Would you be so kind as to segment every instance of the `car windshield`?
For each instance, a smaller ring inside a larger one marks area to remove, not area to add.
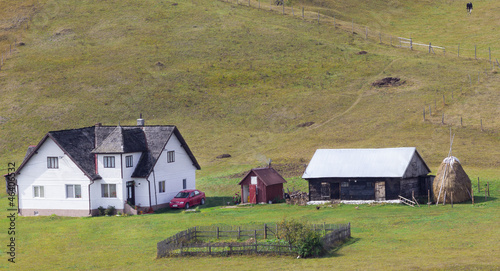
[[[177,198],[187,198],[189,194],[189,192],[180,192],[174,197]]]

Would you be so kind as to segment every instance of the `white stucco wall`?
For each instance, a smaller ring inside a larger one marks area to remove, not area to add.
[[[51,138],[47,138],[43,144],[19,172],[17,176],[19,191],[19,209],[61,209],[88,210],[88,187],[90,180],[76,165],[55,143]],[[81,185],[82,198],[66,198],[66,185]],[[44,186],[44,198],[33,198],[33,186]],[[58,169],[53,169],[47,168],[47,157],[58,157]]]
[[[151,194],[152,204],[156,205],[168,203],[179,191],[183,190],[183,179],[186,179],[186,189],[196,189],[196,168],[188,155],[175,135],[172,135],[158,160],[154,169],[154,173],[150,176],[149,180],[151,181]],[[167,163],[167,151],[175,151],[175,162]],[[159,181],[166,181],[165,193],[159,193]]]

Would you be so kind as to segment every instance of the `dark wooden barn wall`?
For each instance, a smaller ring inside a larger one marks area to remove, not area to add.
[[[322,183],[330,183],[330,199],[353,200],[375,200],[375,182],[385,182],[385,195],[386,200],[399,199],[399,195],[404,197],[411,198],[413,190],[415,197],[422,195],[422,196],[427,195],[427,189],[423,190],[422,187],[428,187],[428,177],[403,179],[399,178],[358,178],[354,179],[340,178],[331,178],[309,179],[309,200],[313,201],[326,200],[326,198],[322,196]],[[338,194],[335,194],[335,189],[337,189],[340,185],[340,199]],[[342,183],[348,183],[348,186],[342,186]]]

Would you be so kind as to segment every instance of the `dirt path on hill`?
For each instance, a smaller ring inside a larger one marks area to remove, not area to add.
[[[366,81],[360,89],[359,92],[358,97],[354,103],[347,109],[343,112],[340,113],[321,123],[316,124],[308,127],[308,129],[313,130],[311,129],[316,129],[346,114],[356,107],[356,106],[360,101],[364,95],[366,91],[367,90],[371,90],[372,86],[371,81],[373,80],[366,80]],[[392,64],[398,60],[400,60],[400,58],[392,60],[376,77],[379,78],[388,68],[392,66]]]

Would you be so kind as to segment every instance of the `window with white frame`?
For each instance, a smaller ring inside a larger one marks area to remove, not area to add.
[[[160,181],[159,184],[159,193],[164,193],[165,191],[165,187],[166,181]]]
[[[133,167],[133,156],[131,155],[129,155],[125,157],[126,162],[126,166],[127,168],[132,167]]]
[[[44,198],[44,186],[33,186],[33,198]]]
[[[115,157],[113,156],[104,156],[103,159],[104,168],[115,168]]]
[[[175,151],[168,151],[167,154],[167,163],[170,163],[175,162]]]
[[[187,180],[185,179],[183,179],[183,189],[187,189]]]
[[[103,198],[115,198],[117,197],[116,190],[116,184],[101,184],[101,193]]]
[[[58,167],[58,157],[47,157],[47,168],[57,169]]]
[[[69,198],[80,198],[82,197],[81,192],[81,185],[66,185],[66,197]]]

